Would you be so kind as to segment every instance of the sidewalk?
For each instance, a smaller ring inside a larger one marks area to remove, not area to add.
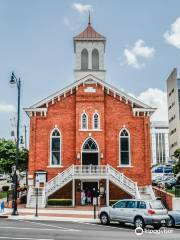
[[[94,212],[93,207],[87,207],[89,206],[85,207],[67,208],[50,208],[38,209],[38,217],[35,217],[35,209],[23,208],[18,208],[18,211],[19,215],[17,216],[11,216],[9,213],[9,218],[12,219],[16,219],[43,220],[63,221],[72,221],[91,222],[95,222],[99,221],[98,216],[97,218],[98,210],[97,208],[96,215],[96,219],[94,219]]]
[[[4,218],[3,217],[5,218],[9,216],[11,214],[12,210],[8,208],[6,208],[5,207],[4,212],[0,212],[0,218]]]

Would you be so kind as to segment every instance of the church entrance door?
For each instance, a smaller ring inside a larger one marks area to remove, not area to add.
[[[96,142],[93,138],[89,137],[84,143],[82,147],[82,165],[98,165],[99,163],[99,148]]]

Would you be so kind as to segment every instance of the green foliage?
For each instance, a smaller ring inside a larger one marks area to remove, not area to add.
[[[2,139],[0,139],[0,172],[12,173],[11,172],[11,168],[14,163],[15,165],[16,159],[16,145],[13,141]],[[26,149],[19,149],[19,158],[18,169],[21,171],[23,171],[27,169],[28,155],[28,150]]]
[[[176,151],[174,153],[174,157],[178,159],[179,161],[180,159],[180,149],[176,149]]]
[[[0,199],[8,197],[7,196],[7,192],[0,192]]]
[[[48,205],[55,206],[72,206],[72,200],[70,199],[48,199]]]
[[[9,188],[9,186],[2,186],[2,191],[4,192],[8,192]]]
[[[179,173],[180,171],[180,149],[176,149],[175,153],[174,151],[174,157],[179,160],[177,162],[173,169],[175,175]]]

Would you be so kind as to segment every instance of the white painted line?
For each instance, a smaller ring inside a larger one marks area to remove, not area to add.
[[[4,226],[6,227],[2,226],[4,227],[0,227],[0,229],[11,229],[26,230],[31,230],[46,231],[53,231],[56,229],[52,228],[54,229],[50,228],[38,228],[24,227],[12,227]],[[58,229],[58,231],[68,231],[70,230]],[[71,229],[70,231],[72,231]]]
[[[30,223],[44,226],[51,227],[63,230],[68,231],[81,231],[78,229],[74,229],[61,227],[54,225],[47,224],[43,223],[36,222],[21,220],[17,220],[17,221]]]
[[[0,237],[0,239],[5,239],[12,240],[10,239],[15,240],[55,240],[53,239],[44,239],[30,238],[24,238],[20,237],[22,238],[18,237]]]
[[[135,232],[134,231],[133,229],[128,229],[120,227],[111,226],[98,224],[94,223],[89,223],[85,222],[73,221],[74,222],[82,224],[85,224],[94,226],[98,226],[103,228],[103,227],[116,229],[120,230],[129,231]]]

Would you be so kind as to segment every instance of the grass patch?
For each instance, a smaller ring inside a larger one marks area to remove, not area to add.
[[[8,197],[7,196],[7,192],[0,192],[0,199]]]
[[[165,191],[174,195],[175,195],[175,189],[166,189]]]

